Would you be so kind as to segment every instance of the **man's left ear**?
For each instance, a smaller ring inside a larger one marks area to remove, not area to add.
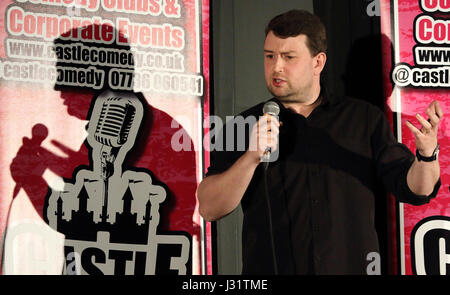
[[[326,53],[322,52],[320,52],[314,57],[315,61],[315,73],[316,75],[320,75],[326,63],[327,58]]]

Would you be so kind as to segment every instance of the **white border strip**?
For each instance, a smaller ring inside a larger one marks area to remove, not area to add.
[[[200,25],[202,25],[202,22],[200,18],[202,14],[200,11],[202,8],[202,4],[201,2],[199,6],[199,0],[195,0],[195,4],[196,10],[195,8],[195,13],[196,25],[195,23],[197,35],[196,36],[196,63],[197,67],[196,69],[197,73],[201,73],[201,67],[202,63],[201,59],[202,43],[201,41],[203,37],[202,34],[203,33],[201,29],[200,30]]]
[[[203,31],[200,29],[203,24],[202,23],[200,10],[202,9],[202,5],[201,0],[195,0],[195,28],[197,33],[196,36],[196,72],[200,75],[202,71],[201,66],[202,66],[201,53],[203,49],[201,40],[203,39]],[[197,108],[198,112],[197,116],[198,120],[198,134],[200,135],[198,138],[198,164],[199,166],[197,178],[200,182],[203,178],[203,151],[204,153],[203,144],[203,109],[201,105],[203,102],[202,98],[198,100],[198,104],[199,103]],[[207,250],[206,227],[206,223],[204,219],[200,215],[200,244],[201,274],[206,276],[207,272]]]
[[[400,201],[398,210],[399,216],[399,223],[398,228],[400,240],[400,259],[401,275],[405,275],[405,252],[404,213],[404,204]],[[393,91],[395,98],[395,108],[396,116],[397,134],[397,138],[398,142],[402,142],[401,116],[402,112],[401,97],[401,89],[395,86]],[[393,0],[394,8],[393,6],[394,16],[394,25],[395,37],[394,44],[395,64],[400,63],[400,54],[399,31],[398,4],[398,0]]]
[[[206,232],[206,223],[204,219],[200,216],[200,220],[201,250],[201,274],[206,276],[207,272],[207,241],[206,237],[207,233]],[[198,109],[198,115],[200,123],[200,127],[199,128],[201,133],[203,127],[202,120],[203,115],[202,112],[203,109],[200,106]],[[203,148],[200,148],[199,150],[198,148],[199,160],[198,164],[199,162],[200,168],[203,164]],[[198,178],[200,182],[203,178],[203,169],[201,168],[199,169],[198,170]],[[203,147],[203,143],[202,136],[200,136],[199,143],[199,147]]]

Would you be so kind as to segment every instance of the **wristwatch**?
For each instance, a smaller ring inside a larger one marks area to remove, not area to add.
[[[436,160],[438,156],[439,152],[439,149],[440,147],[438,143],[433,153],[430,157],[426,157],[420,154],[417,148],[416,151],[416,156],[418,160],[418,161],[431,162]]]

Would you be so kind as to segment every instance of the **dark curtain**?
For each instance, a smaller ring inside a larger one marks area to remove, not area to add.
[[[329,92],[339,95],[344,94],[368,101],[382,108],[384,107],[381,68],[382,64],[381,56],[380,16],[369,16],[366,9],[374,0],[342,0],[338,1],[328,0],[314,0],[314,12],[320,16],[327,28],[328,46],[328,57],[325,75]]]
[[[314,11],[323,21],[327,28],[328,48],[327,57],[328,57],[324,75],[324,82],[328,92],[337,95],[346,95],[369,102],[384,110],[386,105],[383,96],[382,73],[381,42],[380,17],[371,9],[376,3],[372,0],[314,0]],[[376,207],[376,226],[380,244],[381,266],[382,274],[392,273],[392,267],[388,264],[391,259],[388,255],[388,243],[387,236],[388,222],[393,222],[388,220],[388,205],[386,193],[381,189],[377,194]],[[369,13],[366,11],[369,5]]]

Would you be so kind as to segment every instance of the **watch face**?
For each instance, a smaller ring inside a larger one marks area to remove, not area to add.
[[[439,144],[438,144],[433,154],[434,156],[438,156],[440,148]]]

